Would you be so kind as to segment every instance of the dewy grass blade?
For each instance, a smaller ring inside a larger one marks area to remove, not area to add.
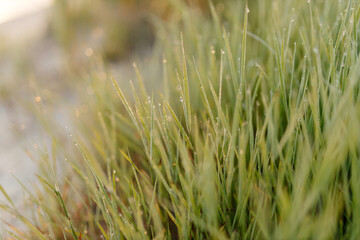
[[[235,65],[232,52],[230,46],[229,40],[228,38],[228,34],[225,29],[224,27],[223,29],[223,34],[226,50],[226,52],[230,68],[231,77],[233,85],[233,90],[237,91],[238,88],[239,90],[239,84],[238,77],[237,77]],[[220,53],[223,54],[224,54],[224,52]],[[243,82],[240,82],[240,83],[241,84]],[[242,50],[245,51],[245,50],[246,49]],[[240,80],[242,81],[244,80]]]
[[[193,146],[188,135],[187,134],[185,130],[181,124],[175,113],[169,104],[170,103],[166,103],[167,107],[171,114],[171,116],[172,116],[174,120],[176,125],[180,131],[182,135],[185,139],[185,140],[190,148],[193,149]]]
[[[246,43],[247,37],[248,19],[248,15],[250,11],[247,5],[246,5],[244,17],[243,36],[242,40],[241,59],[241,66],[240,86],[240,91],[245,91],[243,90],[247,89],[246,82],[245,83],[246,74],[245,69],[246,71]]]
[[[185,120],[188,131],[191,131],[191,107],[190,100],[189,83],[187,66],[186,59],[185,51],[184,46],[183,36],[181,33],[181,42],[182,54],[183,74],[183,80],[184,98],[186,108],[185,111]]]

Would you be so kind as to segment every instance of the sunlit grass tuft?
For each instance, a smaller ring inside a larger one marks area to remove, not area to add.
[[[89,83],[94,91],[93,97],[83,96],[89,103],[89,114],[79,118],[79,128],[69,136],[73,144],[74,153],[64,146],[54,146],[52,159],[44,155],[44,162],[58,161],[69,166],[58,180],[54,171],[38,178],[44,189],[30,195],[35,215],[27,220],[10,204],[1,207],[13,213],[28,226],[26,238],[83,239],[191,239],[356,239],[360,237],[360,158],[360,119],[359,78],[360,68],[358,40],[360,6],[357,1],[277,1],[249,1],[248,5],[239,0],[209,5],[210,12],[202,12],[176,1],[174,9],[180,17],[163,22],[154,16],[158,36],[153,51],[154,62],[140,67],[134,64],[139,89],[131,83],[132,92],[123,90],[118,80],[110,76],[103,82],[93,69],[89,69]],[[142,74],[142,69],[155,67],[161,62],[161,87],[149,87],[153,80]],[[56,157],[60,155],[68,159],[66,163]]]

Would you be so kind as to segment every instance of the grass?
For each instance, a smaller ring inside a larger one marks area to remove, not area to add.
[[[358,187],[360,179],[360,121],[358,24],[360,13],[359,1],[295,1],[278,0],[272,1],[231,1],[209,5],[209,12],[203,12],[174,0],[173,7],[178,16],[165,22],[154,16],[153,21],[158,32],[150,63],[134,65],[138,86],[131,85],[132,92],[122,90],[118,80],[109,76],[104,82],[98,75],[97,68],[106,71],[106,65],[99,64],[87,70],[88,85],[95,91],[93,96],[83,96],[89,107],[89,114],[77,118],[78,127],[68,135],[73,144],[69,147],[54,136],[51,152],[42,154],[43,163],[48,165],[39,177],[39,185],[35,192],[28,192],[34,215],[27,218],[10,203],[0,205],[3,209],[13,214],[28,227],[27,231],[11,230],[12,237],[19,239],[230,239],[358,239],[360,235],[360,191]],[[156,69],[157,65],[161,76],[155,80],[142,75],[142,68]]]

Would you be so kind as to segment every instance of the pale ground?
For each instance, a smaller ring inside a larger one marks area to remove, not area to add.
[[[31,74],[35,80],[39,76],[44,79],[48,79],[55,81],[60,77],[59,73],[62,59],[61,53],[53,42],[44,38],[47,26],[48,8],[49,0],[0,0],[0,184],[7,192],[21,210],[24,197],[24,192],[21,187],[17,182],[16,178],[20,180],[27,187],[31,186],[31,182],[35,180],[35,174],[37,171],[36,165],[26,153],[27,150],[36,151],[35,147],[44,144],[44,133],[35,119],[24,106],[34,101],[34,93],[29,91],[31,83],[26,76]],[[0,220],[16,224],[14,220],[4,213],[0,213]],[[24,8],[16,10],[16,4],[22,4]],[[1,229],[4,223],[0,222],[0,240],[3,233]],[[5,201],[5,197],[0,193],[0,203]],[[52,86],[51,81],[48,86]],[[24,64],[27,62],[31,64]]]

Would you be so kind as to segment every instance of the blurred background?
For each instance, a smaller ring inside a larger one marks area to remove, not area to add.
[[[0,0],[0,184],[18,204],[24,203],[23,188],[33,186],[39,169],[37,154],[47,151],[59,136],[68,141],[68,133],[74,130],[73,120],[85,115],[92,110],[82,95],[94,95],[94,88],[85,79],[95,75],[101,80],[108,79],[109,73],[122,83],[124,89],[129,89],[129,80],[134,80],[135,76],[133,64],[134,61],[141,66],[151,62],[153,67],[142,68],[142,72],[148,79],[157,79],[160,69],[152,63],[154,58],[161,60],[161,53],[154,54],[156,32],[153,24],[160,21],[180,21],[180,15],[168,0]],[[183,3],[192,5],[197,11],[204,11],[207,0],[190,0]],[[155,88],[161,88],[157,84],[145,83]],[[7,222],[13,222],[5,217],[1,216]],[[0,201],[6,200],[1,196]]]
[[[36,101],[34,92],[29,91],[33,82],[39,76],[49,79],[50,76],[56,76],[61,59],[58,49],[54,44],[49,43],[46,37],[49,25],[51,9],[55,3],[51,0],[0,0],[0,137],[0,185],[9,192],[10,195],[20,200],[21,185],[17,184],[13,174],[25,183],[32,179],[36,170],[35,164],[26,153],[26,148],[33,147],[37,147],[36,143],[40,141],[40,129],[33,115],[29,114],[29,103]]]
[[[37,153],[46,150],[51,147],[52,139],[54,134],[62,135],[64,139],[72,125],[70,120],[88,112],[88,106],[80,100],[82,94],[92,94],[92,90],[81,80],[90,63],[101,62],[103,58],[112,65],[114,72],[131,75],[131,63],[130,59],[135,50],[143,52],[150,48],[152,40],[149,24],[145,23],[144,16],[141,10],[136,9],[135,2],[119,1],[93,1],[93,5],[85,1],[23,0],[0,0],[0,180],[0,184],[20,207],[24,200],[23,188],[33,186],[35,179],[35,174],[39,173]],[[14,224],[8,216],[1,216],[4,221]],[[105,79],[105,73],[99,68],[100,77]],[[0,200],[6,200],[2,194]]]

